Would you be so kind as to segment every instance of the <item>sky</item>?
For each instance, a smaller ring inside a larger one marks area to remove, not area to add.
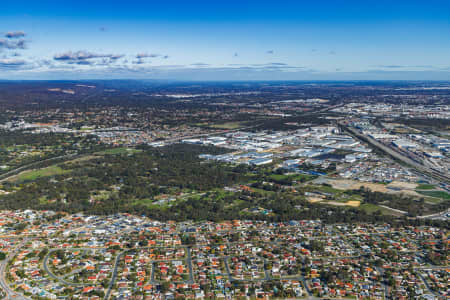
[[[280,1],[252,0],[203,1],[101,0],[55,1],[15,0],[0,4],[0,79],[148,79],[199,80],[450,80],[450,0],[362,0]]]

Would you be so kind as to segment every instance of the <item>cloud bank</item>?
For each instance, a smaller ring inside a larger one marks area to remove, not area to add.
[[[228,58],[232,57],[236,63],[211,63],[206,60],[198,62],[195,58],[183,64],[171,62],[177,58],[164,54],[142,51],[135,53],[114,53],[110,51],[72,50],[56,53],[52,53],[48,56],[38,57],[27,55],[29,47],[33,45],[24,31],[10,31],[0,35],[0,78],[16,79],[72,79],[117,78],[195,80],[350,80],[393,79],[434,80],[445,78],[450,78],[450,66],[414,65],[399,65],[389,64],[368,66],[366,70],[350,71],[336,65],[327,70],[319,70],[306,62],[294,64],[287,63],[276,57],[274,50],[262,51],[267,55],[265,60],[278,60],[258,63],[245,63],[238,52],[229,52]],[[334,51],[324,51],[323,55],[337,55]],[[321,54],[316,48],[310,51]]]

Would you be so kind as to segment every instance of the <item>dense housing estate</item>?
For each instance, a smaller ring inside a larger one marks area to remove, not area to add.
[[[0,218],[2,224],[0,250],[13,253],[8,262],[2,282],[6,284],[6,293],[28,298],[63,299],[114,299],[227,298],[252,297],[261,298],[356,297],[360,299],[405,299],[412,296],[425,299],[445,299],[448,295],[448,230],[425,226],[397,228],[386,224],[344,224],[326,225],[319,221],[294,221],[279,223],[238,220],[218,223],[210,222],[192,223],[160,222],[141,217],[119,214],[110,216],[58,215],[51,211],[39,212],[29,211],[1,211]],[[18,230],[17,223],[24,225]]]

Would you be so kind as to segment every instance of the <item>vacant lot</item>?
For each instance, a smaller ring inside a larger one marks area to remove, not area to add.
[[[385,185],[381,184],[365,182],[361,182],[353,180],[330,180],[327,182],[333,186],[333,188],[334,188],[342,190],[354,189],[358,189],[362,187],[366,188],[372,191],[376,191],[385,193],[389,191]]]

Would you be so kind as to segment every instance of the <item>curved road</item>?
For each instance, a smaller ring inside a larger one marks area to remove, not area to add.
[[[16,246],[13,252],[9,253],[5,260],[2,261],[0,265],[0,286],[4,291],[6,294],[6,298],[4,299],[26,300],[30,300],[27,298],[23,295],[11,289],[8,284],[5,277],[6,275],[6,267],[10,259],[12,259],[19,251],[29,240],[29,238],[25,238],[20,244]]]
[[[66,281],[65,279],[57,276],[50,271],[48,267],[48,261],[50,254],[61,249],[53,249],[49,251],[44,258],[43,263],[43,267],[45,271],[46,272],[50,275],[49,276],[69,286],[83,286],[86,284],[80,283],[74,283]],[[76,250],[84,250],[89,249],[90,251],[90,248],[81,248]]]

